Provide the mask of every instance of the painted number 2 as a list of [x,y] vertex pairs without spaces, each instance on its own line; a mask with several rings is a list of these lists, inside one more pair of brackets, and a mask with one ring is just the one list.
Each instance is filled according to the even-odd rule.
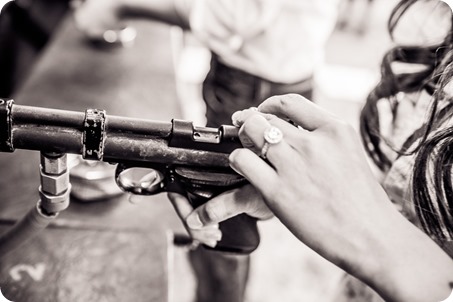
[[46,268],[44,263],[39,263],[35,265],[34,266],[25,264],[18,264],[11,268],[9,273],[11,277],[14,281],[19,281],[23,278],[21,276],[21,271],[27,274],[35,281],[40,281],[42,280],[44,275],[45,269]]

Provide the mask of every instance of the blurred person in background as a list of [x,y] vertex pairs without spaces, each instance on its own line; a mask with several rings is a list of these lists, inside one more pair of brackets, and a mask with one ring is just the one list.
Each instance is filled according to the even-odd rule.
[[[351,126],[298,95],[284,95],[271,97],[256,109],[237,112],[233,116],[233,123],[240,127],[240,134],[243,144],[250,149],[236,149],[230,156],[230,165],[254,185],[219,195],[198,208],[185,219],[189,228],[200,229],[243,212],[258,218],[268,218],[272,211],[293,233],[296,237],[321,255],[347,272],[331,301],[444,301],[450,295],[449,302],[453,296],[453,101],[453,17],[452,8],[442,0],[402,0],[396,5],[387,24],[395,45],[383,57],[381,81],[370,93],[360,117],[362,143]],[[267,145],[265,131],[273,127],[280,129],[279,143]],[[382,173],[377,176],[370,168],[368,157]],[[173,194],[180,204],[188,203],[181,195]],[[294,127],[288,120],[298,124],[299,128]],[[268,160],[262,161],[260,154]]]
[[26,79],[30,70],[41,51],[51,37],[55,29],[67,11],[69,6],[69,0],[16,0],[12,1],[4,0],[0,0],[0,71],[0,97],[12,97],[13,95]]
[[[353,25],[352,22],[353,19],[351,15],[357,15],[358,20],[354,27],[354,31],[359,35],[364,35],[367,31],[370,25],[370,19],[372,16],[372,8],[374,0],[363,0],[359,1],[355,0],[342,0],[340,3],[339,15],[338,20],[338,28],[341,30],[346,30],[348,27]],[[357,9],[359,9],[358,14],[357,13]]]
[[[338,6],[338,0],[177,0],[88,0],[75,7],[75,18],[78,28],[90,38],[97,41],[108,30],[121,28],[128,18],[147,18],[178,26],[185,30],[189,30],[212,54],[210,69],[202,85],[203,99],[206,104],[206,112],[207,126],[217,127],[223,124],[230,124],[232,112],[257,105],[263,100],[274,94],[295,93],[312,98],[314,72],[323,61],[325,44],[335,26]],[[247,282],[250,256],[237,256],[211,251],[200,248],[190,254],[199,282],[197,291],[197,301],[235,302],[243,300]],[[193,239],[214,247],[221,235],[220,230],[211,228],[209,235],[189,229]],[[192,211],[192,207],[179,207],[176,200],[172,199],[180,217],[184,218]]]

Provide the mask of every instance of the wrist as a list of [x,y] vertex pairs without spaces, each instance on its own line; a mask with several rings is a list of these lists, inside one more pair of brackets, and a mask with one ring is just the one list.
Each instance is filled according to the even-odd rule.
[[372,236],[370,247],[364,261],[363,269],[359,271],[359,277],[372,287],[385,299],[389,301],[443,301],[451,292],[450,282],[453,282],[453,261],[433,240],[407,220],[398,212],[389,213],[385,223]]

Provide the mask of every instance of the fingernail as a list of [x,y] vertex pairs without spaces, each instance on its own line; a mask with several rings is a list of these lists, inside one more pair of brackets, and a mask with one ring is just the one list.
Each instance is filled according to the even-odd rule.
[[213,239],[217,241],[220,241],[222,238],[222,231],[218,230],[218,232],[215,232],[213,235]]
[[239,127],[241,126],[240,120],[241,114],[242,116],[242,111],[238,111],[234,112],[231,118],[232,119],[232,123],[234,126]]
[[213,248],[217,245],[217,241],[213,240],[210,240],[204,243],[204,244],[212,248]]
[[237,173],[242,176],[244,176],[241,172],[236,166],[235,168],[235,155],[236,151],[233,151],[229,156],[229,164],[232,169]]
[[189,215],[186,220],[186,222],[189,228],[195,229],[199,229],[203,227],[203,223],[202,223],[198,214],[196,213]]

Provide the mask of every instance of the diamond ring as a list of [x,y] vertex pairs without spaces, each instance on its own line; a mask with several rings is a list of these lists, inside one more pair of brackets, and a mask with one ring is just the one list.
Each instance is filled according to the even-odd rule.
[[265,159],[267,158],[267,153],[270,146],[270,145],[277,144],[282,141],[283,137],[283,133],[282,132],[279,128],[272,126],[270,127],[264,131],[264,136],[265,142],[261,150],[261,157]]

